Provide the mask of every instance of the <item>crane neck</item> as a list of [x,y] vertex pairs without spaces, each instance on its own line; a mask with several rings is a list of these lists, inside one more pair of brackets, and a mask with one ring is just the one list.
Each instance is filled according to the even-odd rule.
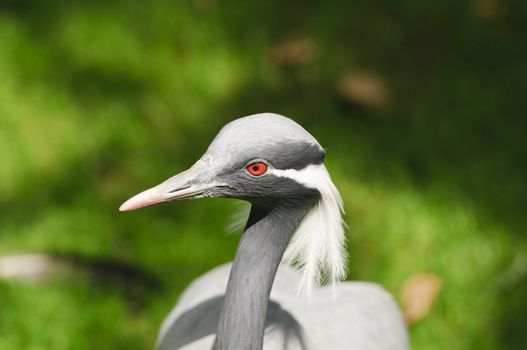
[[301,204],[280,204],[273,206],[257,206],[253,204],[247,226],[238,246],[236,255],[228,281],[223,308],[219,320],[214,350],[261,350],[263,345],[265,322],[269,298],[276,272],[289,241],[302,219],[315,203],[315,199],[306,201]]

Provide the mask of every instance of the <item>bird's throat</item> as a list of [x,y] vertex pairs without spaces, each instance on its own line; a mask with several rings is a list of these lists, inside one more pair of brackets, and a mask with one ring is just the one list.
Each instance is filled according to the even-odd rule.
[[221,350],[259,350],[263,348],[265,322],[270,293],[277,269],[290,239],[299,223],[314,203],[310,202],[302,206],[287,206],[279,205],[272,207],[258,207],[253,205],[246,229],[240,241],[230,275],[225,296],[224,306],[220,315],[214,349]]

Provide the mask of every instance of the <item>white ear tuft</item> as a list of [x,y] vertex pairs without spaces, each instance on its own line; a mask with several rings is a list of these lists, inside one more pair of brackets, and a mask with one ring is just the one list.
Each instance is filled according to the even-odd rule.
[[332,284],[346,277],[347,253],[345,242],[344,223],[342,219],[343,209],[343,203],[340,195],[324,165],[310,165],[301,170],[273,170],[274,174],[291,178],[308,187],[315,188],[320,192],[321,196],[320,200],[305,216],[297,228],[284,255],[283,260],[301,269],[303,275],[299,287],[299,292],[305,291],[307,295],[311,294],[313,286],[328,283]]

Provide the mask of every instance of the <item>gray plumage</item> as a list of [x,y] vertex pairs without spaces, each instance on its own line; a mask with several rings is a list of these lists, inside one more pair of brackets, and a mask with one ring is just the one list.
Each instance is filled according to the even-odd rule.
[[[341,218],[342,201],[323,164],[325,152],[315,138],[295,122],[282,116],[266,113],[238,119],[225,126],[211,144],[201,159],[188,170],[132,198],[121,206],[121,210],[131,210],[158,203],[179,199],[210,197],[225,197],[242,199],[252,203],[251,212],[233,263],[218,268],[197,279],[185,292],[163,325],[158,340],[158,349],[222,349],[235,350],[284,349],[323,350],[328,349],[403,350],[408,348],[406,329],[397,305],[383,289],[373,284],[347,282],[314,290],[310,297],[296,293],[296,285],[306,286],[309,292],[312,283],[326,279],[331,282],[344,276],[346,258]],[[283,257],[298,265],[303,274],[286,266],[279,267]],[[254,163],[262,173],[250,171]]]
[[[263,349],[305,350],[408,350],[406,329],[397,305],[389,293],[377,284],[362,282],[344,282],[335,287],[335,296],[331,287],[325,287],[315,291],[311,297],[298,296],[294,289],[300,278],[298,271],[282,264],[278,270],[271,294],[271,302],[267,316]],[[176,305],[162,325],[158,339],[158,349],[163,350],[175,349],[190,350],[212,349],[216,327],[231,266],[230,263],[215,268],[198,278],[184,291]],[[187,325],[178,324],[177,320],[183,320]],[[205,309],[199,310],[200,306]]]

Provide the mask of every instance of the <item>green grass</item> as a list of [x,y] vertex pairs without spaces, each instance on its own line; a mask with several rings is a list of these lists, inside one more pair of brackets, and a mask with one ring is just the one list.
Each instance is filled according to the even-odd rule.
[[[185,286],[204,271],[233,258],[239,235],[224,235],[230,214],[237,210],[232,201],[219,199],[175,203],[124,214],[116,210],[126,198],[190,166],[202,153],[221,126],[236,117],[269,110],[291,116],[307,128],[328,150],[328,167],[345,200],[350,242],[350,278],[379,282],[398,297],[404,281],[418,273],[433,272],[443,280],[443,288],[429,316],[410,329],[413,349],[517,349],[525,346],[527,258],[525,181],[527,169],[524,145],[526,102],[526,46],[525,4],[518,2],[500,5],[494,18],[480,15],[476,4],[448,1],[433,7],[407,1],[382,5],[364,0],[342,5],[266,2],[220,3],[203,1],[175,4],[169,1],[100,3],[93,2],[6,2],[0,8],[0,255],[22,252],[51,252],[81,256],[88,260],[109,259],[137,266],[160,283],[150,287],[113,276],[102,278],[81,269],[59,273],[47,282],[29,283],[0,280],[0,349],[147,349],[153,347],[158,327]],[[336,87],[341,76],[348,71],[372,71],[383,78],[392,95],[391,104],[375,109],[342,97]],[[279,43],[291,38],[310,38],[317,48],[311,62],[285,67],[273,63],[271,51]]]

